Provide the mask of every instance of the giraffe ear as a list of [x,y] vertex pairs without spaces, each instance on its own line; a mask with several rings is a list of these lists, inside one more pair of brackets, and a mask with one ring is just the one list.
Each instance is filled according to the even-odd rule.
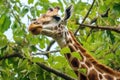
[[67,21],[70,17],[72,13],[73,6],[71,4],[67,9],[66,7],[65,13],[65,17],[64,15],[63,21]]

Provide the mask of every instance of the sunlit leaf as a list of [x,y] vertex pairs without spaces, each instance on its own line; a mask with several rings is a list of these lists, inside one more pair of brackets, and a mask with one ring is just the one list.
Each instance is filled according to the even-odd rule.
[[0,49],[6,46],[8,42],[6,36],[0,33]]
[[34,3],[33,2],[34,0],[28,0],[28,4]]
[[21,12],[21,16],[24,17],[28,11],[28,8],[26,7],[24,7]]
[[68,48],[70,47],[65,47],[61,49],[60,52],[62,54],[64,54],[71,53],[70,49]]
[[77,58],[81,60],[82,60],[82,56],[79,54],[81,53],[75,52],[70,53],[72,54],[72,56]]
[[0,19],[0,30],[1,32],[5,32],[10,26],[11,22],[10,17],[8,17],[5,15],[3,15]]
[[87,69],[86,68],[83,68],[79,69],[79,72],[84,74],[85,75],[86,75]]
[[43,58],[35,57],[31,60],[34,62],[43,62],[45,60]]

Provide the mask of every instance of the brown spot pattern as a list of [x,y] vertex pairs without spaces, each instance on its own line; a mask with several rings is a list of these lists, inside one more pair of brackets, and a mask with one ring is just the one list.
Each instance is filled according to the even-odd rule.
[[97,76],[98,76],[96,71],[93,69],[89,72],[91,73],[88,75],[89,80],[99,80]]
[[85,63],[88,67],[92,67],[92,65],[90,61],[85,61]]
[[75,67],[79,68],[79,64],[80,66],[79,61],[76,57],[74,57],[71,62],[72,66]]
[[70,48],[71,52],[75,52],[76,51],[74,47],[75,46],[69,45],[67,46]]
[[67,53],[66,56],[69,60],[71,56],[71,54],[69,53]]
[[102,79],[103,79],[102,75],[100,74],[99,73],[99,78]]
[[109,75],[105,75],[105,78],[108,80],[114,80],[114,78],[113,77]]
[[79,72],[81,80],[88,80],[88,79],[84,74],[80,73]]

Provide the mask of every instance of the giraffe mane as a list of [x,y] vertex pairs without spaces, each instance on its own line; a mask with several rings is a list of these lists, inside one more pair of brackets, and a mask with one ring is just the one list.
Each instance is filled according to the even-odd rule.
[[79,45],[81,45],[76,39],[74,36],[74,35],[70,30],[69,32],[71,35],[74,41],[77,46],[78,48],[79,46],[79,48],[83,54],[85,56],[86,56],[89,61],[89,62],[93,63],[96,68],[100,71],[103,72],[107,72],[108,74],[112,74],[118,76],[120,76],[120,72],[119,72],[115,70],[115,71],[111,68],[104,65],[100,63],[88,53],[87,52],[82,46]]

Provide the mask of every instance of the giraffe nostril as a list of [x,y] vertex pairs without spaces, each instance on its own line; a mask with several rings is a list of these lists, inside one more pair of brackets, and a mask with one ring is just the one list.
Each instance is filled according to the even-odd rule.
[[34,28],[29,32],[32,32],[32,34],[36,35],[40,34],[42,30],[42,26],[38,26]]
[[34,22],[32,23],[34,24],[40,24],[40,23],[36,21]]

